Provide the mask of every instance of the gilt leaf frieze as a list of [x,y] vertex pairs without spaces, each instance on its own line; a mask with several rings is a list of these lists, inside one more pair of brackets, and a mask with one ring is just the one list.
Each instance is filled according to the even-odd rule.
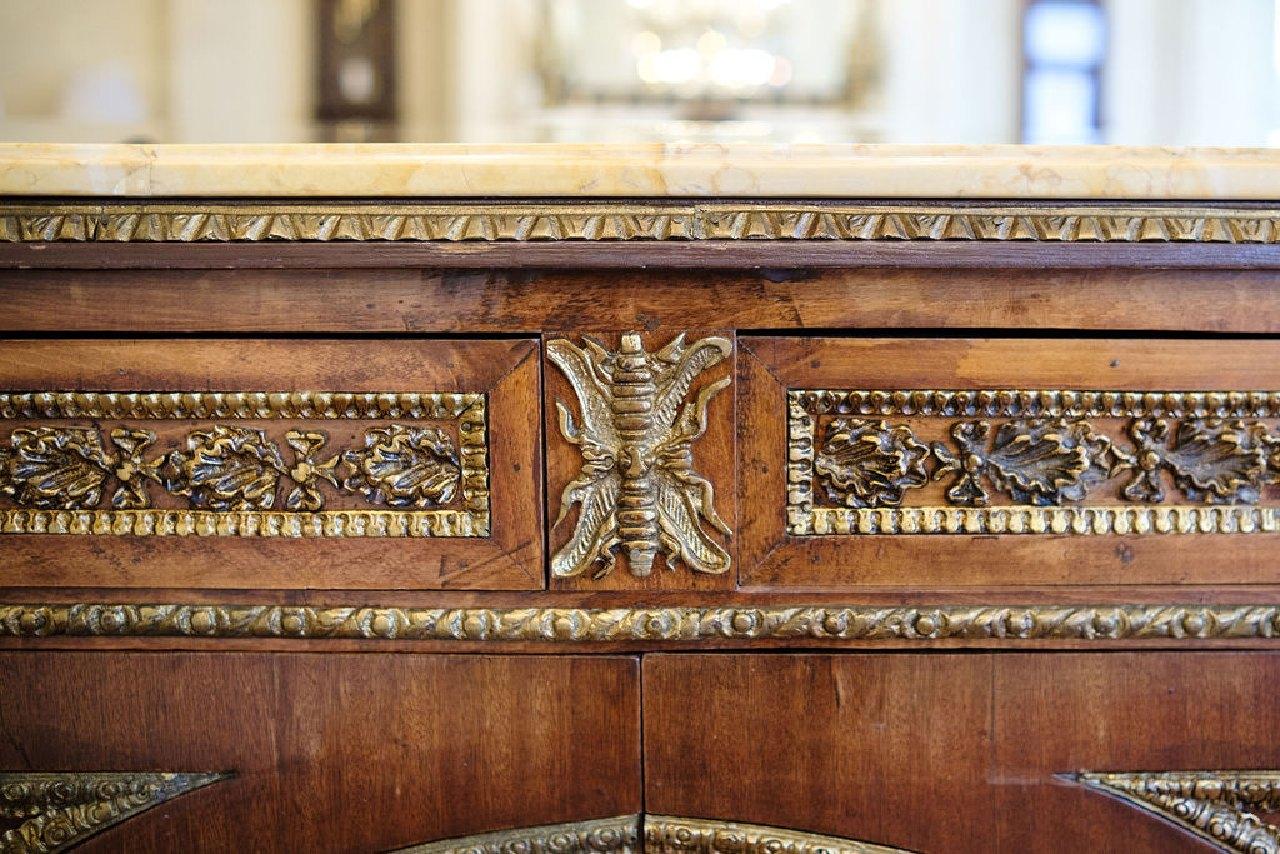
[[[156,432],[141,425],[112,427],[75,424],[43,424],[13,428],[7,446],[0,445],[0,501],[0,532],[157,535],[316,536],[488,536],[487,416],[484,395],[309,393],[212,393],[174,394],[50,392],[0,394],[0,416],[11,419],[123,419],[189,421],[217,418],[228,420],[190,426],[180,435],[177,448],[162,450]],[[330,448],[331,435],[317,428],[276,431],[242,422],[250,419],[267,422],[278,420],[380,420],[362,431],[353,447]],[[331,507],[336,497],[354,498],[359,506]],[[388,419],[440,421],[449,425],[402,423]]]
[[1280,771],[1185,771],[1180,772],[1096,773],[1082,772],[1075,777],[1083,784],[1116,797],[1136,807],[1166,820],[1223,851],[1245,854],[1277,854],[1280,850],[1280,829],[1259,817],[1280,810]]
[[44,854],[68,850],[95,834],[175,797],[227,778],[227,774],[203,773],[103,772],[99,773],[68,772],[64,773],[0,772],[0,853],[9,854]]
[[690,606],[595,608],[533,606],[517,608],[461,607],[329,607],[227,604],[136,604],[85,602],[74,604],[0,604],[0,635],[33,639],[55,637],[127,637],[325,639],[408,641],[513,642],[564,644],[680,642],[768,639],[877,642],[924,642],[960,640],[1014,643],[1027,640],[1160,641],[1187,639],[1266,640],[1280,638],[1280,604],[1238,605],[1153,604],[1143,605],[993,605],[881,606],[868,605]]
[[727,338],[709,337],[689,343],[682,334],[652,354],[645,349],[638,333],[623,334],[618,351],[608,350],[603,343],[587,337],[580,347],[563,338],[547,342],[547,355],[568,380],[577,398],[581,425],[562,401],[556,401],[561,435],[581,452],[580,472],[564,487],[557,525],[578,505],[577,524],[567,543],[552,558],[552,573],[563,578],[591,570],[597,579],[613,571],[617,551],[626,556],[630,572],[638,577],[650,574],[656,555],[664,554],[669,570],[682,562],[698,573],[725,573],[730,566],[730,555],[705,526],[727,535],[730,529],[715,510],[713,485],[694,470],[692,446],[705,432],[709,399],[730,384],[728,378],[704,384],[692,399],[687,398],[699,375],[729,357],[733,346]]
[[[797,390],[789,391],[788,521],[791,534],[1240,533],[1280,531],[1280,506],[1263,502],[1268,486],[1280,478],[1280,392],[1146,392],[1055,390],[883,391]],[[926,481],[942,482],[946,488],[927,490]]]
[[1245,207],[1090,204],[1062,202],[1048,205],[862,203],[747,202],[725,199],[693,203],[620,200],[604,202],[563,201],[527,203],[466,201],[421,204],[306,202],[237,203],[164,201],[21,203],[0,204],[0,242],[140,242],[421,241],[642,240],[880,240],[1274,244],[1280,241],[1280,211]]

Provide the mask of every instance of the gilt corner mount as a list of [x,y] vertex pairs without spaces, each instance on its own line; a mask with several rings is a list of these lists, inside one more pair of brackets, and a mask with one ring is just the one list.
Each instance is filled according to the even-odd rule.
[[711,398],[730,384],[728,376],[703,385],[692,400],[685,400],[700,374],[730,357],[733,342],[723,337],[707,337],[688,343],[684,332],[653,353],[646,350],[639,332],[623,333],[618,350],[610,350],[596,338],[584,337],[581,348],[563,337],[546,342],[547,355],[567,379],[578,399],[581,427],[563,401],[556,401],[560,431],[565,440],[579,448],[582,460],[580,471],[563,489],[557,525],[564,521],[574,504],[580,505],[577,523],[568,541],[552,558],[552,573],[558,577],[573,577],[593,568],[596,579],[613,571],[619,551],[625,555],[632,575],[648,576],[659,553],[664,554],[669,570],[681,561],[697,572],[719,574],[730,569],[731,556],[703,523],[728,537],[731,529],[715,510],[713,485],[695,471],[692,447],[707,429],[707,408]]

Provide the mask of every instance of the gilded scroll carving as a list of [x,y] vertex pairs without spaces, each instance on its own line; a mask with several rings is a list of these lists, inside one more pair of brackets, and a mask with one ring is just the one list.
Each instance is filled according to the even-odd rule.
[[729,357],[733,345],[726,338],[704,338],[689,344],[682,333],[654,354],[645,351],[639,333],[624,334],[617,352],[588,337],[581,348],[562,338],[547,342],[547,356],[565,374],[578,398],[581,428],[563,402],[556,401],[561,433],[566,440],[579,448],[583,461],[578,475],[564,488],[557,526],[576,504],[580,509],[571,539],[552,558],[552,572],[559,577],[576,576],[596,566],[593,576],[599,578],[612,571],[618,550],[627,557],[630,572],[638,577],[650,574],[656,554],[664,554],[669,570],[681,561],[697,572],[723,573],[730,567],[730,555],[703,527],[704,522],[726,535],[730,530],[714,508],[713,486],[693,469],[692,445],[706,430],[706,410],[711,397],[730,384],[727,378],[705,385],[692,401],[685,399],[698,375]]
[[1280,242],[1280,212],[1253,208],[1092,205],[1088,204],[951,206],[944,205],[864,204],[747,203],[730,200],[658,204],[620,200],[606,203],[558,202],[525,203],[341,204],[332,202],[231,204],[212,202],[114,202],[0,205],[0,242],[93,241],[126,242],[340,241],[719,240],[925,240],[1076,242],[1170,242],[1268,244]]
[[1280,771],[1191,771],[1156,773],[1079,773],[1076,778],[1084,784],[1119,798],[1134,806],[1165,819],[1224,851],[1246,854],[1275,854],[1280,851],[1280,829],[1259,818],[1255,813],[1270,813],[1280,810]]
[[[488,536],[487,415],[483,394],[257,393],[162,393],[33,392],[0,394],[0,417],[183,420],[224,417],[229,422],[195,426],[182,435],[178,449],[159,451],[155,432],[135,425],[106,429],[76,425],[40,425],[13,429],[8,446],[0,446],[0,495],[16,506],[0,509],[0,532],[151,535],[324,536]],[[353,449],[329,449],[329,434],[320,430],[287,430],[278,436],[236,420],[441,420],[456,424],[456,435],[435,425],[384,423],[366,429]],[[327,494],[360,498],[366,508],[327,508]],[[181,498],[184,508],[156,506],[156,494]]]
[[227,774],[126,772],[98,773],[7,773],[0,773],[0,816],[10,827],[0,834],[0,852],[18,854],[42,854],[67,850],[95,834],[172,798],[227,778]]
[[[1236,533],[1280,531],[1280,506],[1258,506],[1267,484],[1280,481],[1280,429],[1259,419],[1280,417],[1280,394],[1272,392],[1183,392],[1143,393],[1057,390],[879,391],[792,390],[789,394],[788,520],[791,534]],[[940,420],[946,438],[929,443],[927,455],[919,452],[922,417]],[[922,490],[925,480],[947,481],[945,492],[910,504],[903,500],[906,489]],[[1123,420],[1122,429],[1107,436],[1093,419]],[[1096,503],[1104,491],[1117,496],[1123,503]]]
[[351,639],[421,641],[590,643],[743,640],[753,639],[901,641],[973,640],[1012,642],[1027,640],[1280,639],[1280,605],[1006,605],[905,607],[891,606],[795,606],[572,608],[568,607],[482,608],[315,607],[278,605],[89,603],[0,605],[0,637],[175,637]]

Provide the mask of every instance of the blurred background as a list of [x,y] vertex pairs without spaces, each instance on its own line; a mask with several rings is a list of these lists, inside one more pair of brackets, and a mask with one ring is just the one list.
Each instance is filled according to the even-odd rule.
[[1280,146],[1280,27],[1276,0],[0,0],[0,140],[74,142],[236,142],[401,141],[421,142],[688,141],[966,143],[1094,143],[1250,146]]

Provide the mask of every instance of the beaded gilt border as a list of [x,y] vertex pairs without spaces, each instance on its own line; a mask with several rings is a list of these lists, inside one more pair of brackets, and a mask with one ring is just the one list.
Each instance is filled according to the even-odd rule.
[[[490,526],[486,395],[466,393],[253,392],[54,392],[0,393],[0,419],[25,423],[8,434],[9,445],[0,447],[0,496],[16,506],[0,508],[0,533],[161,536],[354,537],[487,537]],[[343,450],[328,449],[328,436],[320,430],[289,429],[280,437],[236,422],[358,420],[376,422],[364,432],[363,443]],[[213,422],[192,424],[183,447],[154,457],[155,433],[136,424],[116,428],[29,423],[47,419]],[[328,494],[357,496],[369,507],[325,509]],[[188,508],[152,507],[153,491],[184,499]],[[457,424],[457,439],[434,427],[398,422],[450,421]]]
[[[961,390],[853,390],[793,389],[788,391],[787,530],[793,536],[904,534],[969,535],[1010,534],[1117,534],[1280,533],[1280,506],[1258,506],[1267,485],[1280,481],[1280,432],[1259,420],[1280,418],[1280,392],[1188,391],[1151,392],[994,389]],[[927,444],[902,419],[922,417],[950,419],[948,440]],[[1115,478],[1125,478],[1119,494],[1130,503],[1078,504],[1090,491]],[[947,480],[946,504],[912,505],[907,496],[932,480]],[[1089,418],[1128,419],[1123,440],[1096,432]],[[1167,483],[1188,503],[1165,504]],[[1007,497],[1013,503],[988,505],[993,493]]]
[[0,242],[164,242],[349,241],[711,240],[922,240],[1082,242],[1158,242],[1280,244],[1280,210],[1204,206],[1063,204],[1047,206],[999,205],[750,203],[728,200],[692,203],[598,202],[361,204],[248,202],[237,204],[210,202],[73,202],[0,204]]
[[0,605],[0,637],[170,637],[502,642],[520,641],[565,644],[641,641],[645,642],[780,639],[794,640],[895,641],[975,640],[1011,642],[1030,640],[1256,640],[1280,638],[1280,605],[1041,605],[919,606],[822,605],[709,607],[695,606],[600,608],[540,607],[510,608],[462,607],[458,608],[342,607],[270,605],[77,603]]

